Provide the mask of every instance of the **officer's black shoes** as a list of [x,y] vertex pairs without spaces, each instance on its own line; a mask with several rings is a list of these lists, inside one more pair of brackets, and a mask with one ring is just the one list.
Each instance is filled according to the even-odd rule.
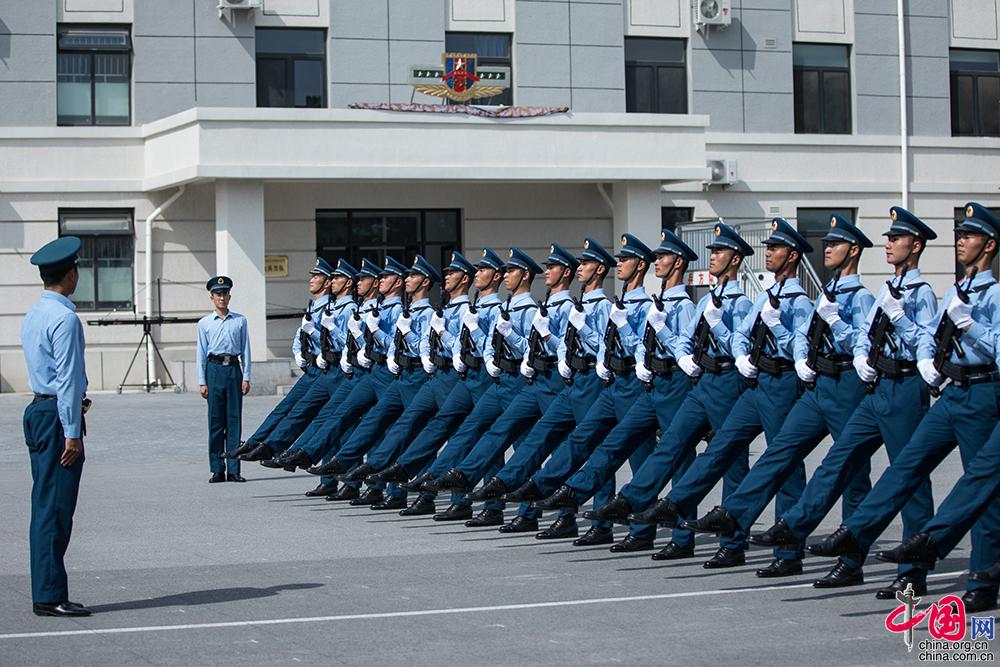
[[862,567],[855,568],[850,566],[842,560],[838,560],[837,564],[823,577],[813,582],[814,588],[837,588],[864,584],[864,577]]
[[555,492],[548,497],[533,503],[534,507],[541,510],[547,510],[564,509],[576,513],[579,507],[579,503],[574,489],[567,485],[563,485]]
[[464,499],[471,502],[482,502],[488,500],[500,499],[509,490],[505,483],[497,477],[494,477],[489,480],[481,487],[465,495]]
[[773,578],[784,577],[802,574],[803,569],[801,559],[791,559],[775,558],[766,568],[758,569],[755,573],[758,578]]
[[433,520],[442,522],[453,521],[464,521],[472,518],[472,510],[471,506],[452,504],[446,508],[444,512],[433,515]]
[[806,550],[815,556],[828,557],[848,556],[861,560],[863,556],[863,551],[848,527],[842,526],[831,535],[824,538],[819,542],[809,545]]
[[932,537],[927,533],[919,533],[914,535],[895,548],[876,552],[875,557],[881,561],[900,564],[914,564],[923,569],[933,570],[938,557]]
[[654,549],[654,543],[652,539],[637,538],[629,534],[620,542],[612,545],[609,550],[613,553],[625,553],[650,550]]
[[349,504],[352,506],[369,506],[382,501],[383,499],[383,493],[381,489],[373,488],[368,488],[356,498],[350,500]]
[[67,617],[85,617],[91,615],[91,611],[82,605],[74,602],[68,601],[56,604],[42,603],[33,603],[33,613],[38,616]]
[[627,522],[627,518],[632,512],[631,503],[620,493],[600,507],[584,513],[584,517],[591,520],[600,521],[612,521],[620,523]]
[[390,496],[388,495],[379,501],[374,503],[369,508],[374,511],[401,510],[407,509],[407,500],[405,496]]
[[[394,463],[387,468],[379,472],[370,475],[365,481],[370,484],[381,483],[394,483],[401,484],[409,481],[410,477],[408,473],[404,467],[398,463]],[[406,489],[410,491],[416,489]]]
[[443,490],[451,490],[463,492],[470,489],[471,485],[467,477],[462,472],[457,469],[452,469],[437,479],[426,481],[421,488],[433,492],[437,492]]
[[371,474],[375,472],[375,468],[367,463],[362,463],[349,472],[347,473],[336,475],[337,479],[342,482],[362,482]]
[[249,441],[245,441],[237,448],[229,452],[225,452],[222,454],[222,458],[231,458],[235,459],[247,454],[258,446],[258,443]]
[[970,574],[969,579],[976,582],[994,585],[1000,584],[1000,562],[998,562],[985,570],[975,572]]
[[320,483],[317,487],[305,493],[305,496],[310,497],[323,497],[332,495],[337,492],[338,488],[337,484],[326,484]]
[[740,566],[745,564],[745,549],[733,549],[725,547],[720,547],[711,559],[703,563],[703,568],[708,569],[719,569]]
[[679,509],[675,503],[664,497],[646,510],[642,512],[630,513],[627,518],[629,522],[643,524],[657,524],[663,527],[672,528],[677,526],[679,519]]
[[431,515],[435,513],[435,503],[433,499],[420,495],[407,507],[399,512],[399,516],[414,516]]
[[537,519],[519,516],[515,516],[510,522],[505,524],[498,528],[498,532],[505,533],[515,533],[534,532],[538,530],[538,523]]
[[423,485],[434,478],[433,473],[427,471],[408,481],[405,480],[399,483],[400,488],[412,492],[416,492],[424,490]]
[[536,534],[536,539],[550,539],[575,538],[578,536],[579,532],[575,516],[573,515],[561,515],[547,528]]
[[545,497],[532,480],[529,480],[513,491],[505,494],[501,500],[508,503],[538,501]]
[[220,483],[226,481],[226,474],[223,472],[217,472],[213,473],[209,480],[209,483]]
[[465,522],[465,526],[470,528],[479,527],[490,527],[503,525],[504,521],[503,511],[499,509],[483,509],[473,518]]
[[764,533],[753,534],[748,537],[747,541],[756,546],[771,547],[798,544],[799,540],[793,533],[784,519],[780,519]]
[[892,583],[877,591],[875,597],[881,600],[896,600],[896,591],[901,592],[905,590],[908,584],[912,584],[914,594],[918,596],[927,594],[927,588],[925,578],[925,573],[921,572],[921,576],[915,576],[908,572],[908,573],[897,576]]
[[695,554],[693,545],[685,547],[679,545],[672,541],[668,545],[650,557],[654,560],[675,560],[689,558],[693,557]]
[[975,613],[995,609],[997,608],[997,592],[992,589],[976,589],[966,592],[961,598],[965,607],[966,613]]
[[260,465],[267,468],[274,469],[280,469],[285,467],[275,459],[270,459],[260,461]]
[[333,476],[341,474],[345,472],[344,466],[333,456],[330,461],[319,466],[314,466],[309,468],[308,473],[321,476]]
[[345,485],[335,492],[327,496],[326,501],[352,501],[359,498],[361,494],[359,488]]
[[301,449],[297,448],[288,451],[279,457],[279,461],[284,469],[289,472],[293,472],[297,469],[307,470],[314,464],[307,453]]
[[255,447],[248,452],[239,456],[238,458],[245,461],[263,461],[272,459],[274,455],[272,448],[266,444],[262,444]]
[[735,518],[730,512],[723,507],[717,506],[702,518],[688,521],[682,522],[681,527],[699,533],[710,533],[720,535],[730,536],[736,533],[740,528]]
[[604,545],[614,543],[613,529],[599,526],[592,526],[584,535],[573,541],[573,546],[580,547]]
[[228,473],[227,477],[227,481],[231,482],[235,482],[242,483],[248,481],[238,473]]

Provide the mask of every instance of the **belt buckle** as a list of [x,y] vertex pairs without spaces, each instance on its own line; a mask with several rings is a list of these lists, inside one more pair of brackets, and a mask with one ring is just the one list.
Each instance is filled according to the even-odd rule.
[[230,361],[230,357],[227,355],[223,355],[222,358],[222,365],[225,366],[229,366],[231,362]]

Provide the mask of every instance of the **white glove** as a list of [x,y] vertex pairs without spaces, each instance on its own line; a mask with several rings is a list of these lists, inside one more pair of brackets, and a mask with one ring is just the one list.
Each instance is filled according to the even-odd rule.
[[412,324],[412,318],[405,314],[401,314],[396,323],[396,328],[399,332],[405,336],[410,333]]
[[460,352],[456,352],[452,357],[453,366],[456,372],[461,373],[466,371],[467,367],[462,360],[462,356]]
[[294,358],[297,365],[302,369],[307,369],[308,364],[304,357],[299,353],[295,353]]
[[809,384],[814,382],[817,376],[816,372],[808,366],[806,359],[799,359],[795,361],[795,369],[798,376],[804,383]]
[[965,329],[973,324],[973,320],[972,316],[973,306],[971,303],[965,303],[956,295],[948,306],[947,311],[949,317],[959,329]]
[[542,316],[539,311],[535,316],[532,322],[533,328],[544,338],[550,336],[550,325],[548,316]]
[[665,327],[667,315],[665,311],[658,310],[654,307],[649,310],[646,319],[648,324],[653,328],[654,332],[660,332]]
[[558,371],[561,377],[565,379],[569,379],[573,377],[573,371],[565,360],[559,360],[557,365]]
[[924,381],[929,385],[936,387],[940,385],[943,379],[942,375],[935,369],[932,359],[922,359],[917,361],[917,368]]
[[512,332],[513,328],[512,321],[501,316],[496,321],[495,328],[505,339]]
[[863,382],[868,383],[875,381],[877,377],[877,370],[868,365],[866,356],[855,356],[853,362],[854,366],[859,377]]
[[780,308],[773,308],[769,299],[765,301],[760,314],[762,322],[770,328],[780,324]]
[[328,363],[321,355],[316,357],[316,364],[319,369],[324,370],[328,368]]
[[380,320],[380,316],[373,311],[369,311],[365,317],[365,323],[369,331],[373,333],[379,329]]
[[350,362],[346,353],[342,355],[340,361],[340,367],[343,373],[349,376],[353,374],[354,369]]
[[620,308],[616,305],[613,305],[610,311],[610,321],[619,329],[627,325],[628,321],[628,312],[625,308]]
[[703,315],[710,328],[714,327],[722,321],[723,313],[721,306],[717,307],[712,299],[709,299],[703,312]]
[[521,375],[528,379],[532,379],[536,374],[535,370],[528,364],[527,358],[522,360],[520,367],[520,371]]
[[432,316],[430,323],[431,328],[439,335],[443,334],[445,330],[446,326],[445,320],[443,316],[440,316],[435,312]]
[[485,367],[489,375],[494,378],[499,378],[501,371],[501,369],[493,363],[492,358],[486,362]]
[[830,301],[824,293],[821,297],[816,309],[817,315],[831,327],[837,322],[841,320],[839,313],[839,305],[834,301]]
[[362,321],[351,316],[348,320],[348,331],[353,334],[355,338],[361,338],[362,334],[361,325],[362,327]]
[[312,320],[308,319],[304,316],[301,323],[301,329],[307,334],[312,334],[315,330],[315,326]]
[[568,318],[568,322],[578,331],[586,325],[586,312],[573,307],[570,311]]
[[904,314],[903,304],[901,299],[896,299],[891,293],[887,291],[884,298],[882,305],[883,312],[887,315],[892,322],[895,322],[901,318]]
[[358,364],[362,367],[366,369],[371,367],[372,363],[371,359],[366,355],[365,350],[358,350],[357,358]]
[[606,382],[613,380],[613,375],[610,370],[608,370],[602,361],[598,361],[596,365],[596,373],[600,379]]
[[389,371],[394,375],[399,375],[401,372],[401,368],[396,362],[394,358],[390,356],[386,360],[386,366]]
[[639,380],[646,383],[651,382],[653,378],[653,374],[645,365],[644,360],[641,359],[636,362],[635,371],[636,375]]
[[752,379],[757,377],[759,372],[757,367],[752,364],[747,355],[741,355],[735,358],[735,364],[738,370],[745,378]]
[[336,319],[333,313],[324,313],[321,319],[321,326],[329,331],[333,331],[336,327]]
[[432,362],[429,355],[420,355],[421,363],[424,370],[428,375],[432,375],[436,372],[437,368]]
[[478,329],[479,314],[468,311],[463,314],[462,321],[463,326],[467,328],[471,334]]
[[694,360],[692,355],[688,354],[680,357],[677,361],[678,365],[687,376],[695,378],[702,374],[702,369]]

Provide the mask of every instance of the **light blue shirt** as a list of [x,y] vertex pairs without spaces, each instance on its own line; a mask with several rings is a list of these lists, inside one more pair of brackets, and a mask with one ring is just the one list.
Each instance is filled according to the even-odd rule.
[[[513,329],[508,336],[504,339],[514,358],[524,358],[527,350],[527,340],[531,327],[531,323],[537,310],[537,306],[529,291],[511,298],[509,306],[509,314]],[[488,342],[484,349],[484,360],[488,362],[494,360],[494,351],[491,343],[497,320],[498,320],[501,312],[497,312],[488,333]],[[497,311],[502,311],[503,307],[497,309]]]
[[[969,303],[973,305],[972,317],[974,321],[968,331],[961,333],[960,340],[965,356],[960,358],[953,349],[949,361],[957,365],[968,366],[986,365],[994,362],[996,354],[996,338],[1000,331],[1000,289],[991,271],[988,270],[977,274],[971,285],[973,291],[969,292]],[[919,344],[917,354],[917,359],[933,359],[937,345],[933,338],[936,330],[956,294],[956,288],[953,284],[945,294],[937,313],[928,328],[924,331]],[[962,286],[965,291],[969,289],[968,280],[963,278]]]
[[[933,324],[937,306],[937,301],[933,291],[922,279],[919,269],[912,269],[905,274],[902,285],[904,315],[893,324],[892,338],[898,350],[895,359],[900,360],[915,361],[918,347],[922,335],[934,333]],[[871,346],[868,334],[875,315],[888,292],[888,287],[885,283],[879,291],[872,308],[867,315],[863,326],[864,334],[858,337],[854,350],[854,356],[868,356]],[[887,348],[884,353],[890,354]]]
[[206,385],[206,363],[209,355],[222,355],[241,356],[243,381],[251,382],[251,359],[247,319],[242,315],[230,310],[224,318],[215,311],[201,318],[197,324],[197,364],[199,376],[199,385]]
[[[611,355],[622,358],[635,356],[638,350],[642,349],[642,337],[646,316],[652,302],[644,287],[641,286],[628,292],[624,296],[623,301],[627,314],[627,324],[619,329],[615,324],[609,321],[607,325],[608,328],[615,327],[624,354],[611,350]],[[598,359],[603,361],[606,354],[606,336],[601,335],[599,344]]]
[[[733,347],[734,331],[742,326],[744,321],[748,319],[752,325],[753,317],[749,316],[753,308],[753,303],[743,293],[738,281],[730,280],[723,291],[721,308],[723,312],[721,321],[711,328],[712,335],[719,349],[711,354],[722,356],[733,356]],[[684,335],[678,339],[677,344],[678,357],[691,354],[694,348],[694,335],[705,308],[712,297],[711,292],[700,299],[696,308],[694,316],[689,323],[688,328]]]
[[[411,320],[411,327],[409,332],[402,337],[404,345],[401,353],[406,356],[417,358],[424,346],[424,339],[427,339],[430,328],[430,320],[433,315],[434,311],[428,298],[422,298],[410,304],[409,313]],[[396,352],[396,332],[394,329],[387,353],[391,358]],[[402,309],[400,309],[398,317],[402,317]]]
[[793,356],[793,348],[796,330],[803,326],[807,327],[812,310],[812,304],[797,278],[789,278],[785,282],[780,294],[778,295],[780,285],[776,283],[758,295],[754,302],[751,312],[742,320],[733,337],[733,356],[750,355],[753,343],[752,336],[753,325],[758,315],[768,301],[768,294],[779,296],[779,307],[780,311],[779,322],[773,326],[768,326],[773,337],[776,349],[766,351],[767,356],[791,360]]
[[366,326],[364,322],[366,315],[377,307],[377,300],[373,299],[365,300],[356,311],[361,321],[360,336],[354,336],[359,351],[365,349],[365,340],[364,333],[366,330]]
[[385,298],[379,308],[379,326],[377,330],[373,332],[373,337],[378,351],[386,351],[387,356],[391,357],[394,348],[392,347],[395,330],[395,323],[402,311],[402,301],[401,297],[396,296]]
[[475,348],[475,355],[483,359],[488,348],[492,351],[488,334],[491,330],[499,314],[502,303],[499,294],[494,293],[478,298],[476,304],[478,325],[475,331],[469,332]]
[[[666,290],[661,296],[666,317],[665,325],[656,335],[660,345],[655,347],[653,351],[654,356],[658,358],[677,358],[681,353],[681,341],[686,335],[694,318],[696,307],[688,294],[684,285],[677,285]],[[645,346],[640,346],[634,355],[637,361],[645,361]],[[654,311],[655,305],[647,311],[647,316]],[[645,335],[645,324],[643,330]]]
[[568,326],[568,315],[573,306],[572,296],[568,290],[562,290],[550,295],[546,305],[549,324],[550,336],[543,341],[546,356],[558,355],[559,349],[563,346],[565,334]]
[[[330,350],[334,352],[344,351],[349,333],[347,326],[357,308],[356,304],[352,296],[348,294],[337,299],[329,308],[329,318],[333,319],[330,327],[324,326],[329,342]],[[325,318],[329,322],[326,308],[324,308],[323,315],[319,320],[320,325]]]
[[[863,287],[858,273],[840,277],[834,295],[838,308],[840,319],[830,327],[830,338],[833,348],[829,353],[837,355],[851,355],[859,337],[868,335],[864,326],[865,320],[874,302],[874,297],[868,289]],[[794,360],[807,359],[809,348],[808,335],[810,324],[820,299],[816,300],[804,326],[800,326],[796,331],[794,346]],[[832,279],[826,286],[827,291],[833,288]]]
[[[462,325],[462,319],[467,311],[470,303],[468,295],[464,294],[449,301],[442,309],[445,322],[445,328],[438,338],[440,349],[438,353],[449,358],[454,354],[460,351],[459,337]],[[430,328],[428,325],[427,334],[420,339],[420,351],[422,356],[430,356],[432,352],[430,344]]]
[[[321,353],[320,322],[322,313],[331,295],[325,294],[313,300],[310,309],[310,317],[314,327],[313,331],[308,335],[310,347],[308,351],[317,356]],[[298,355],[302,352],[301,345],[301,340],[302,326],[305,322],[305,317],[303,317],[303,322],[296,331],[292,343],[292,349],[293,355]]]
[[85,343],[82,325],[76,314],[76,306],[65,296],[50,290],[45,290],[27,313],[22,323],[21,339],[28,372],[29,385],[35,393],[56,396],[58,415],[63,428],[65,438],[80,438],[82,431],[82,402],[88,386],[84,359]]
[[[585,321],[582,327],[577,330],[577,353],[581,356],[591,355],[596,356],[600,348],[602,336],[608,325],[611,303],[602,288],[598,288],[586,293],[583,297],[582,304],[585,315]],[[557,354],[559,360],[565,361],[568,351],[565,341],[565,332],[559,344]],[[567,310],[567,329],[568,325],[569,310]]]

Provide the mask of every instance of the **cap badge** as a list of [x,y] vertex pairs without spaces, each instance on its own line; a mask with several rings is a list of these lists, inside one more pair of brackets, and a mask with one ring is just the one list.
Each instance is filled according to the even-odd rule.
[[830,223],[831,228],[833,228],[837,226],[837,221],[835,217],[832,217]]
[[777,221],[772,221],[771,225],[771,229],[772,231],[776,231],[778,229],[778,225],[779,226]]
[[315,264],[314,265],[318,266],[320,263],[320,258],[317,257],[315,260]]
[[974,210],[972,206],[968,206],[966,209],[966,217],[974,217]]
[[508,253],[508,257],[512,258],[514,256],[514,252],[513,249],[510,249]]
[[418,263],[418,258],[416,257],[414,257],[413,261],[413,265],[417,265]]
[[721,236],[722,232],[722,230],[721,226],[717,225],[714,230],[714,233],[716,237]]
[[893,208],[890,212],[890,216],[891,220],[896,221],[897,219],[897,211]]
[[624,234],[621,238],[621,244],[624,248],[628,246],[628,240],[627,238]]
[[483,257],[487,257],[488,254],[486,249],[483,249],[482,254]]
[[220,277],[217,280],[217,284],[222,285],[225,283],[224,278]]

